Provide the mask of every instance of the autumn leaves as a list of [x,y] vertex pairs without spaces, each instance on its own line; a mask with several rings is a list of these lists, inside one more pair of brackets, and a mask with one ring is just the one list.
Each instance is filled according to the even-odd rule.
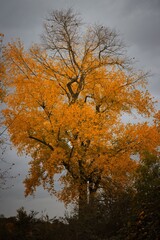
[[[30,155],[32,159],[29,174],[25,181],[26,195],[33,194],[37,186],[42,185],[67,203],[76,199],[84,200],[80,189],[87,189],[88,184],[93,187],[84,192],[90,196],[99,189],[106,186],[105,180],[108,176],[111,180],[121,182],[123,186],[131,181],[131,177],[137,164],[130,156],[138,154],[143,155],[144,150],[154,152],[159,143],[159,134],[156,126],[145,123],[140,124],[125,124],[120,120],[123,113],[132,114],[133,109],[144,116],[148,117],[154,114],[154,105],[150,94],[145,90],[146,74],[134,72],[128,64],[128,60],[123,53],[123,46],[116,33],[105,27],[97,26],[89,27],[84,34],[84,39],[78,37],[82,34],[79,17],[70,9],[69,11],[56,11],[51,14],[45,25],[45,31],[43,37],[43,45],[35,45],[26,51],[20,41],[8,44],[3,52],[6,73],[3,79],[3,84],[9,90],[5,100],[7,108],[2,112],[5,116],[5,124],[9,127],[8,131],[14,144],[20,153],[24,152]],[[62,187],[58,193],[54,186],[54,174],[59,174]]]

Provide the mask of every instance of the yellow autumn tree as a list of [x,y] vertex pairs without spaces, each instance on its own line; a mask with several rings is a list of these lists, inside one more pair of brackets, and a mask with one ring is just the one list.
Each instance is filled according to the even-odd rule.
[[[96,25],[85,28],[79,16],[70,9],[66,11],[53,11],[46,20],[44,25],[45,31],[42,37],[42,45],[34,45],[26,51],[21,41],[12,42],[7,45],[3,53],[5,61],[6,72],[4,83],[9,90],[5,100],[7,107],[3,112],[5,116],[5,124],[9,127],[8,131],[13,144],[17,149],[19,153],[25,153],[31,156],[30,168],[29,173],[25,181],[26,195],[33,194],[37,187],[41,185],[66,203],[79,201],[79,209],[89,200],[93,199],[97,191],[111,181],[118,181],[122,187],[129,184],[130,177],[137,164],[133,156],[138,154],[142,156],[145,149],[153,153],[158,145],[159,137],[156,126],[145,123],[132,124],[123,122],[122,117],[125,112],[130,115],[134,112],[148,118],[154,114],[154,108],[152,99],[149,93],[145,88],[146,84],[146,73],[133,71],[130,62],[125,55],[124,47],[117,33],[104,26]],[[55,187],[55,176],[59,178],[61,185],[58,191]]]

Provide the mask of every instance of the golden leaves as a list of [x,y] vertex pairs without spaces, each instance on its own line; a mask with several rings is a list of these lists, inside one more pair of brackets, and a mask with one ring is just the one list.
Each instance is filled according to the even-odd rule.
[[[28,51],[24,50],[23,44],[19,42],[9,44],[4,51],[5,64],[6,72],[3,81],[4,85],[8,88],[8,94],[5,98],[6,108],[3,112],[5,116],[5,124],[10,127],[8,130],[12,141],[20,153],[25,152],[32,157],[30,172],[29,176],[25,179],[26,189],[26,194],[33,194],[37,186],[42,185],[50,191],[55,191],[54,186],[54,178],[55,174],[61,174],[61,182],[64,188],[59,196],[62,199],[66,201],[77,197],[79,182],[81,178],[86,182],[89,181],[98,186],[102,184],[107,175],[114,180],[120,182],[125,185],[136,167],[136,162],[132,160],[131,156],[138,153],[142,155],[145,150],[154,151],[159,143],[159,134],[157,130],[159,115],[157,115],[155,125],[150,126],[146,123],[140,124],[123,124],[121,121],[121,115],[125,112],[132,114],[132,109],[136,109],[141,114],[148,116],[154,114],[153,102],[149,93],[145,90],[138,88],[145,85],[145,79],[143,75],[139,74],[129,74],[113,66],[108,67],[101,65],[98,68],[98,60],[89,52],[84,60],[82,65],[78,61],[79,71],[75,70],[72,65],[66,66],[57,59],[53,59],[43,50],[35,46]],[[70,87],[67,83],[72,83]]]

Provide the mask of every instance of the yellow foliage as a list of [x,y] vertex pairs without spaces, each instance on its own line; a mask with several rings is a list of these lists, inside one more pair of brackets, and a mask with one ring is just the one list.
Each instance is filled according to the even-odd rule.
[[[58,197],[66,202],[77,198],[78,191],[78,187],[82,180],[86,182],[90,181],[96,186],[100,187],[107,175],[114,180],[121,182],[122,185],[129,184],[129,179],[137,165],[136,161],[132,160],[131,156],[138,153],[142,155],[145,150],[154,151],[159,143],[159,135],[155,125],[150,126],[146,123],[138,124],[125,124],[121,122],[121,117],[125,112],[131,114],[133,109],[145,116],[151,116],[154,111],[153,101],[147,90],[138,88],[146,83],[143,75],[134,74],[130,74],[113,66],[108,68],[104,66],[96,67],[99,60],[93,57],[92,53],[88,54],[82,64],[80,58],[78,63],[81,64],[81,71],[78,76],[75,76],[72,66],[65,67],[63,62],[50,58],[46,51],[34,46],[29,51],[25,51],[22,43],[19,41],[6,46],[4,53],[6,73],[4,80],[4,84],[8,89],[8,94],[4,100],[8,107],[2,112],[5,116],[5,123],[13,143],[17,148],[19,153],[25,153],[30,154],[32,160],[30,164],[31,168],[28,176],[25,181],[26,189],[26,195],[31,194],[35,191],[37,186],[42,185],[51,192],[55,193],[54,182],[54,178],[55,174],[60,174],[63,189],[61,193],[56,193]],[[80,84],[84,84],[80,89]],[[139,78],[139,82],[135,80]]]

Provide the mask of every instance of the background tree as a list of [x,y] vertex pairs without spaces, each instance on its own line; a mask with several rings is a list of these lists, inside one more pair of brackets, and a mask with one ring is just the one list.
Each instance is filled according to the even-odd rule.
[[143,159],[136,172],[135,179],[134,190],[135,188],[135,193],[132,200],[130,215],[128,222],[122,231],[122,239],[139,239],[137,240],[146,239],[158,239],[160,232],[159,228],[160,222],[160,193],[159,189],[160,183],[160,163],[159,154],[154,155],[149,153],[146,153]]
[[[5,123],[9,128],[10,137],[12,142],[17,148],[19,153],[29,154],[32,158],[28,177],[24,181],[26,188],[26,195],[33,194],[37,186],[41,185],[66,203],[79,200],[80,211],[89,200],[91,202],[99,188],[107,187],[108,180],[117,181],[123,187],[130,184],[130,178],[138,163],[130,156],[139,153],[142,157],[144,150],[148,149],[152,152],[158,144],[159,138],[156,125],[140,124],[124,124],[121,118],[124,113],[132,114],[133,110],[146,117],[150,117],[154,111],[152,98],[145,88],[146,82],[146,74],[134,71],[124,53],[124,47],[116,32],[102,25],[95,25],[84,28],[78,14],[77,16],[71,9],[62,11],[53,11],[46,20],[44,25],[45,31],[42,37],[43,45],[33,45],[27,52],[20,40],[8,44],[4,52],[6,75],[3,84],[10,90],[5,100],[8,107],[3,111],[6,119]],[[58,173],[62,186],[58,192],[54,185],[55,177]]]

